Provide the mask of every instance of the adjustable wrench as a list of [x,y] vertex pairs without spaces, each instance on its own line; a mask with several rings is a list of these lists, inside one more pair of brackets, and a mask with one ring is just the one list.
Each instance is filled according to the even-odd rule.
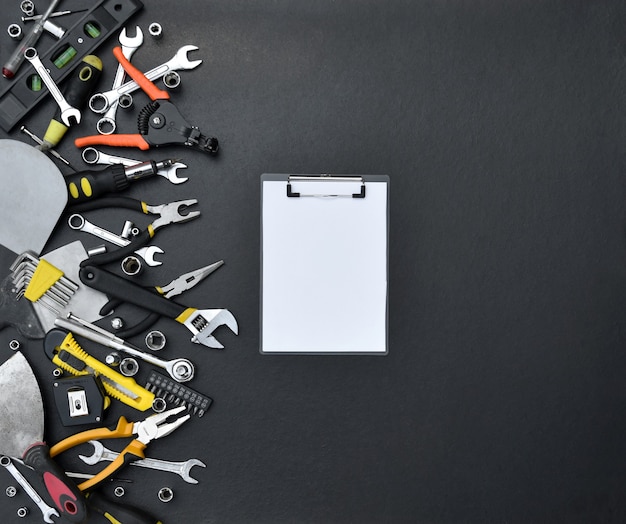
[[78,125],[81,120],[81,114],[80,110],[74,107],[69,104],[46,68],[41,61],[35,48],[29,47],[24,52],[24,56],[33,66],[43,81],[52,96],[59,106],[61,119],[66,126],[70,127],[73,119]]
[[[152,81],[172,71],[193,69],[202,63],[202,60],[198,60],[192,61],[188,59],[187,53],[198,49],[198,47],[193,45],[187,45],[180,48],[170,60],[144,74],[150,81]],[[135,81],[129,81],[118,88],[106,92],[94,94],[90,99],[89,106],[94,113],[101,114],[105,113],[111,105],[118,101],[121,96],[125,94],[129,94],[141,88]]]
[[[97,237],[105,240],[119,247],[126,247],[131,241],[106,230],[88,221],[81,214],[72,214],[68,220],[68,224],[72,229],[89,233]],[[165,253],[162,249],[156,246],[146,246],[135,251],[136,254],[143,258],[148,266],[158,266],[163,263],[154,259],[155,255]]]
[[[140,161],[104,153],[91,146],[84,149],[82,155],[83,160],[88,164],[112,165],[121,164],[125,166],[132,166],[141,163]],[[175,162],[168,167],[159,169],[156,174],[168,179],[172,184],[179,184],[187,181],[189,179],[177,176],[177,170],[187,168],[187,165],[180,162]]]
[[[194,466],[207,467],[204,463],[197,459],[192,459],[182,462],[173,462],[149,458],[144,458],[130,463],[136,466],[175,473],[181,476],[185,482],[197,485],[198,481],[190,476],[190,471]],[[79,458],[85,463],[89,465],[94,465],[101,461],[113,461],[117,459],[119,453],[109,450],[99,441],[92,440],[88,442],[94,446],[94,453],[90,456],[79,455]]]
[[10,457],[6,456],[0,456],[0,465],[2,466],[11,474],[41,511],[42,513],[44,522],[51,524],[55,523],[52,519],[53,516],[58,517],[60,516],[57,510],[50,506],[46,503],[23,475],[16,467]]
[[[136,25],[135,32],[135,37],[128,37],[126,33],[126,28],[123,28],[118,38],[120,44],[124,55],[129,61],[134,53],[143,43],[143,34],[140,27]],[[118,101],[114,101],[110,106],[104,115],[97,123],[97,129],[100,134],[110,134],[116,131],[116,121],[115,119],[118,106]],[[112,87],[112,91],[118,88],[123,84],[125,73],[122,65],[118,64]]]

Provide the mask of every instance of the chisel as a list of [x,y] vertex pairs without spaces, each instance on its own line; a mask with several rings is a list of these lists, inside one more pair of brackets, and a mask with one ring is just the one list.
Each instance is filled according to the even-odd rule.
[[69,195],[68,205],[74,204],[97,198],[109,193],[120,192],[128,188],[130,182],[154,175],[160,170],[175,164],[180,159],[167,159],[158,162],[148,161],[131,166],[124,166],[120,164],[111,165],[101,170],[85,170],[65,177]]

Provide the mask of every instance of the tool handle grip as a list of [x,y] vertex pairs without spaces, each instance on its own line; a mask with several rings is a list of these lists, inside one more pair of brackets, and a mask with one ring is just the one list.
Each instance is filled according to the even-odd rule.
[[79,277],[83,284],[129,303],[136,305],[172,319],[175,319],[187,310],[187,307],[165,298],[141,286],[119,276],[98,267],[91,265],[86,265],[79,270]]
[[[118,502],[114,502],[110,500],[96,490],[88,495],[87,503],[93,512],[102,515],[109,515],[114,521],[123,524],[163,524],[159,520],[139,509]],[[111,520],[107,518],[101,522],[110,524]]]
[[140,134],[112,134],[110,135],[92,135],[75,139],[75,145],[80,148],[97,145],[104,145],[116,147],[135,147],[143,150],[147,150],[151,147]]
[[127,74],[133,79],[150,98],[151,100],[164,99],[169,99],[170,97],[168,92],[160,89],[150,80],[124,56],[121,46],[118,46],[113,49],[113,53],[118,61],[122,66]]
[[41,442],[30,447],[23,456],[24,463],[32,467],[42,476],[45,487],[60,515],[67,523],[80,524],[88,522],[89,517],[86,502],[82,494],[74,482],[67,478],[63,470],[51,458],[48,446]]
[[107,166],[107,167],[101,170],[86,170],[65,177],[67,187],[69,196],[68,205],[70,205],[88,200],[97,198],[109,193],[121,192],[129,187],[130,182],[126,176],[124,166],[119,164]]
[[78,485],[78,488],[82,491],[88,490],[108,479],[118,470],[122,468],[126,465],[138,460],[145,458],[144,451],[147,445],[135,439],[120,453],[120,455],[99,473],[90,479]]
[[[89,55],[82,59],[82,65],[74,72],[72,77],[66,83],[63,93],[66,100],[72,106],[80,109],[84,107],[91,93],[99,80],[102,70],[102,62],[96,55]],[[44,135],[43,140],[46,148],[55,147],[61,140],[67,131],[68,127],[62,122],[60,108],[57,108],[54,116],[51,120],[49,125]]]

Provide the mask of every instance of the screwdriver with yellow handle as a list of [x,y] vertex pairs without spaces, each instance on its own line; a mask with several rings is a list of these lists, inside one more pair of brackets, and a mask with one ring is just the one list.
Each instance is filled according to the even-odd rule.
[[[63,94],[68,103],[74,107],[79,108],[84,107],[95,88],[102,72],[103,65],[100,58],[94,55],[87,55],[82,60],[81,64],[67,81],[64,87]],[[58,109],[51,120],[45,133],[41,143],[38,147],[40,150],[45,151],[56,146],[61,140],[69,128],[62,122],[60,109]]]
[[87,170],[72,174],[65,177],[69,195],[68,205],[70,205],[95,199],[106,194],[120,192],[128,188],[131,182],[139,180],[156,174],[162,169],[166,169],[179,161],[179,159],[166,159],[158,162],[152,160],[129,166],[118,164],[111,165],[101,170]]

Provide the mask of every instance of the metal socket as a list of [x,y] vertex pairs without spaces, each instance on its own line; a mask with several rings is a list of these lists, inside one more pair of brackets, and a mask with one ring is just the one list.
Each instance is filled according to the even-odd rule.
[[159,500],[166,503],[170,502],[173,498],[174,494],[172,489],[168,487],[164,487],[159,490],[158,495]]
[[169,89],[175,89],[179,86],[181,82],[181,78],[177,71],[170,71],[163,76],[163,81],[165,86]]
[[128,357],[121,360],[119,367],[121,373],[125,376],[131,377],[137,374],[139,369],[139,365],[136,359]]
[[22,28],[19,24],[15,23],[12,23],[8,26],[7,31],[10,37],[14,40],[18,41],[22,39],[23,37],[23,33]]
[[33,16],[35,12],[35,7],[34,3],[30,0],[23,0],[20,4],[20,8],[22,12],[23,12],[25,16]]
[[158,351],[164,348],[166,344],[166,337],[162,332],[157,330],[153,330],[146,335],[145,340],[146,346],[150,349],[154,351]]
[[159,39],[162,37],[163,31],[162,26],[158,23],[154,22],[149,25],[149,29],[148,30],[150,35],[155,39]]
[[141,273],[143,267],[141,262],[139,258],[133,255],[129,255],[122,260],[121,264],[121,268],[124,273],[129,276],[136,276]]

